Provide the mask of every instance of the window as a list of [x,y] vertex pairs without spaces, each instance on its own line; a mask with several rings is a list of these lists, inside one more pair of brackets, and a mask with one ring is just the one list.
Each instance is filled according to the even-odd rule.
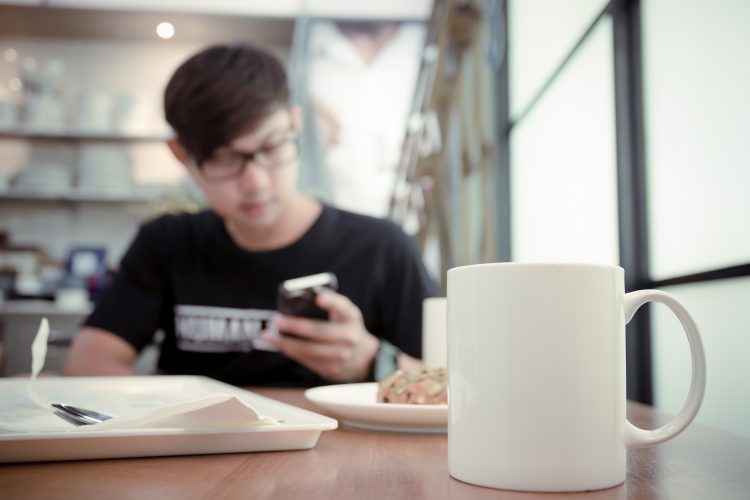
[[[750,106],[750,61],[746,55],[750,42],[750,3],[740,0],[723,0],[711,3],[652,0],[643,2],[641,12],[648,215],[649,269],[653,284],[675,294],[686,303],[700,326],[706,350],[708,373],[707,390],[699,420],[750,437],[750,405],[736,388],[750,379],[746,355],[750,350],[750,281],[747,277],[750,258],[750,152],[748,141]],[[652,325],[655,406],[675,414],[684,402],[690,371],[688,350],[675,319],[657,306]]]
[[[512,0],[507,3],[509,39],[507,156],[511,203],[507,218],[511,260],[575,260],[618,262],[626,269],[627,289],[659,288],[674,294],[686,304],[702,331],[708,366],[708,387],[698,421],[750,436],[750,404],[734,388],[750,379],[750,367],[745,358],[750,349],[750,196],[750,150],[747,137],[750,112],[750,61],[746,53],[750,43],[750,3],[743,0],[721,0],[712,3],[671,0],[613,0],[607,3],[594,1]],[[628,397],[650,403],[673,415],[680,411],[688,391],[690,364],[688,346],[677,320],[666,308],[656,305],[639,312],[628,327]]]

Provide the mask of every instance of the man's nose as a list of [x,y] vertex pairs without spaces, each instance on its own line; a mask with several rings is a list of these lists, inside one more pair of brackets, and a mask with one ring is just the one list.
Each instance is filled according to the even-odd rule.
[[241,188],[246,191],[254,191],[265,188],[266,186],[270,184],[270,177],[268,172],[264,168],[260,166],[252,158],[246,158],[239,180]]

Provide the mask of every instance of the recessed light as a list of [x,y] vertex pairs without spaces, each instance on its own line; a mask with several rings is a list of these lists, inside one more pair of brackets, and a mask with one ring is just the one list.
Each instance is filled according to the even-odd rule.
[[28,71],[32,71],[36,70],[37,66],[37,61],[32,57],[25,57],[23,61],[23,67]]
[[23,84],[19,77],[12,77],[8,82],[8,86],[11,91],[16,92],[20,91],[23,87]]
[[15,62],[18,58],[18,51],[12,48],[6,48],[3,53],[3,57],[6,62]]
[[163,39],[169,39],[173,37],[175,32],[175,28],[171,23],[167,22],[160,22],[156,28],[156,32],[159,37]]

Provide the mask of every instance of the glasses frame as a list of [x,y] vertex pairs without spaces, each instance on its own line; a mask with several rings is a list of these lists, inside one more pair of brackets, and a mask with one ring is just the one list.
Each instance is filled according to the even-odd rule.
[[291,164],[300,158],[300,145],[298,135],[292,126],[289,130],[289,135],[277,143],[277,148],[290,143],[294,145],[295,149],[295,154],[293,158],[281,163],[269,165],[257,161],[258,154],[262,154],[263,148],[259,148],[253,151],[247,152],[238,151],[233,149],[227,149],[228,152],[237,156],[241,159],[240,165],[236,172],[224,175],[216,176],[208,175],[204,165],[212,159],[194,160],[198,170],[203,178],[209,181],[222,181],[234,179],[241,177],[245,172],[250,162],[255,166],[268,173],[272,173]]

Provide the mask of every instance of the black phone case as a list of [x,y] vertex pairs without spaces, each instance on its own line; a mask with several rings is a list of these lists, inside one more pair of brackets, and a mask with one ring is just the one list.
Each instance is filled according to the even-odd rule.
[[282,284],[279,288],[277,299],[277,310],[284,315],[297,316],[316,319],[328,319],[328,312],[318,307],[315,303],[315,298],[318,292],[323,289],[337,290],[337,284],[335,276],[332,273],[330,282],[324,285],[320,285],[296,290],[285,290]]

